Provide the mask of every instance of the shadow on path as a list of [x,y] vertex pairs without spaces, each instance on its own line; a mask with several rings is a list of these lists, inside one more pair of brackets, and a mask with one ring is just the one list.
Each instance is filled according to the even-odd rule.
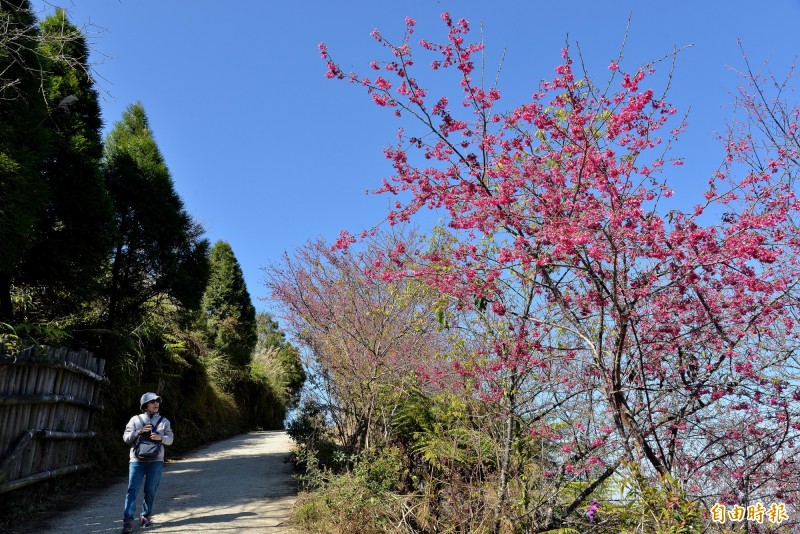
[[[154,522],[158,533],[205,531],[209,530],[231,532],[293,532],[286,526],[296,497],[296,485],[292,475],[292,466],[285,461],[291,449],[291,441],[283,431],[247,433],[212,444],[181,459],[168,462],[164,470],[155,505]],[[7,534],[80,534],[120,532],[122,525],[122,511],[127,479],[111,486],[77,509],[51,517],[43,524],[31,526],[28,530],[13,530]],[[141,512],[141,491],[137,514]],[[145,532],[137,527],[134,532]]]

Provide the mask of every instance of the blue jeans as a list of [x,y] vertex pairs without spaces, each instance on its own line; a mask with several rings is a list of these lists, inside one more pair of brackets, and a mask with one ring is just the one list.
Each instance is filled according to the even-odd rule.
[[144,479],[144,490],[143,515],[150,517],[152,514],[154,501],[156,493],[160,480],[164,465],[164,461],[154,461],[150,462],[133,462],[129,463],[129,480],[125,503],[124,520],[133,520],[136,509],[136,502],[138,491]]

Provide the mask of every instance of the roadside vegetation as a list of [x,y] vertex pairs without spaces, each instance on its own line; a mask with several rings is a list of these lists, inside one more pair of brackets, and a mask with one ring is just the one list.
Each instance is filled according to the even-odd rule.
[[[99,481],[124,473],[128,453],[120,437],[128,417],[139,411],[138,400],[144,391],[156,391],[164,398],[163,411],[173,422],[177,441],[170,451],[175,455],[221,437],[249,429],[281,429],[287,412],[296,402],[305,377],[298,354],[269,314],[256,314],[235,254],[227,242],[208,243],[203,229],[184,208],[142,104],[133,102],[102,139],[102,120],[85,37],[61,9],[37,21],[27,0],[0,2],[0,320],[0,340],[7,351],[38,345],[66,346],[89,350],[106,361],[107,384],[100,395],[106,409],[95,419],[94,480]],[[74,494],[68,478],[5,495],[1,525],[49,504],[56,494]]]
[[[0,1],[0,338],[7,349],[42,344],[82,347],[107,360],[106,409],[97,420],[96,478],[122,474],[127,456],[119,434],[143,390],[158,391],[178,436],[173,454],[237,431],[281,428],[288,412],[302,493],[296,509],[297,524],[311,533],[468,533],[771,532],[800,525],[800,363],[797,359],[800,233],[797,194],[800,110],[787,100],[792,79],[755,72],[744,55],[729,128],[720,135],[720,165],[697,192],[687,187],[674,146],[688,125],[669,101],[672,63],[679,54],[630,69],[619,57],[588,73],[589,59],[564,48],[552,78],[542,82],[529,103],[505,106],[499,84],[486,86],[476,64],[486,45],[471,34],[469,22],[442,15],[447,35],[439,42],[416,39],[410,17],[401,42],[389,42],[377,29],[372,35],[388,55],[369,64],[369,75],[343,71],[325,45],[319,45],[329,79],[349,81],[403,123],[396,145],[384,151],[395,173],[374,191],[393,197],[387,225],[334,241],[312,240],[265,268],[276,316],[256,313],[230,243],[211,243],[181,202],[142,105],[134,102],[102,139],[100,113],[84,38],[61,10],[38,22],[26,0]],[[67,478],[14,495],[3,508],[0,526],[70,487]],[[426,66],[456,82],[454,91],[440,95],[427,86]],[[431,209],[441,224],[423,234],[412,227]]]
[[[269,268],[267,284],[292,336],[308,355],[309,393],[288,428],[298,445],[304,493],[295,512],[299,524],[311,532],[505,533],[768,532],[798,528],[800,405],[797,315],[800,235],[797,196],[799,109],[790,102],[792,78],[757,73],[743,54],[729,130],[720,135],[720,165],[710,177],[683,177],[683,161],[673,148],[687,126],[667,97],[677,54],[630,70],[620,56],[594,70],[589,59],[565,47],[552,79],[543,80],[529,102],[513,106],[502,101],[501,78],[479,71],[487,56],[484,42],[470,33],[470,24],[444,13],[445,39],[416,38],[414,20],[407,18],[403,39],[390,41],[377,29],[372,35],[386,55],[371,62],[366,73],[344,71],[326,45],[319,44],[328,77],[365,91],[373,103],[395,115],[402,126],[393,145],[383,150],[394,172],[374,192],[391,196],[388,228],[342,235],[333,243],[311,242]],[[406,226],[424,222],[429,209],[441,223],[425,238]],[[439,93],[442,79],[454,82],[454,91]]]

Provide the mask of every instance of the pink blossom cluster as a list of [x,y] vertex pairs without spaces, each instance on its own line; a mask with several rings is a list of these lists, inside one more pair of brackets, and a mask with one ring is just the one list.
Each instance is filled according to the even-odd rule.
[[[474,56],[485,45],[469,42],[469,23],[444,15],[446,42],[419,41],[419,53],[434,54],[430,69],[456,69],[460,76],[460,105],[452,95],[430,96],[415,74],[412,20],[408,20],[404,42],[391,45],[377,30],[372,36],[391,51],[389,62],[370,64],[383,74],[373,79],[344,74],[320,45],[329,76],[361,83],[377,104],[410,118],[420,132],[409,136],[403,129],[395,146],[384,149],[393,172],[374,193],[392,195],[395,207],[388,215],[391,225],[415,220],[420,210],[436,210],[446,218],[446,236],[411,267],[404,264],[401,248],[372,268],[387,281],[410,275],[452,300],[457,317],[476,332],[467,350],[452,362],[456,370],[486,402],[503,403],[526,414],[531,436],[548,444],[562,466],[549,472],[564,483],[605,473],[625,460],[639,462],[650,472],[677,477],[686,487],[738,503],[744,493],[795,502],[800,411],[795,355],[797,347],[798,207],[794,182],[798,168],[797,109],[764,98],[765,80],[749,71],[738,102],[751,123],[733,127],[724,140],[724,161],[693,208],[665,209],[674,188],[671,177],[681,172],[682,158],[674,158],[671,173],[664,169],[671,143],[686,127],[673,107],[653,89],[642,89],[656,71],[652,64],[627,73],[617,60],[610,63],[607,90],[580,72],[566,49],[552,79],[544,81],[528,103],[499,110],[501,91],[476,83]],[[344,233],[336,247],[346,247],[356,241]],[[747,124],[762,127],[760,136]]]

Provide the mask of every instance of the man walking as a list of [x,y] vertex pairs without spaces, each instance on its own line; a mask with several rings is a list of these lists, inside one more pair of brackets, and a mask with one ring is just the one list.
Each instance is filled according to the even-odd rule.
[[174,438],[169,420],[160,415],[161,398],[155,393],[147,392],[140,398],[140,407],[143,413],[132,417],[126,426],[123,439],[130,447],[129,480],[125,502],[123,533],[131,533],[133,530],[137,496],[140,487],[144,480],[144,496],[142,513],[139,519],[142,527],[152,527],[152,515],[154,502],[164,465],[164,447],[172,444]]

